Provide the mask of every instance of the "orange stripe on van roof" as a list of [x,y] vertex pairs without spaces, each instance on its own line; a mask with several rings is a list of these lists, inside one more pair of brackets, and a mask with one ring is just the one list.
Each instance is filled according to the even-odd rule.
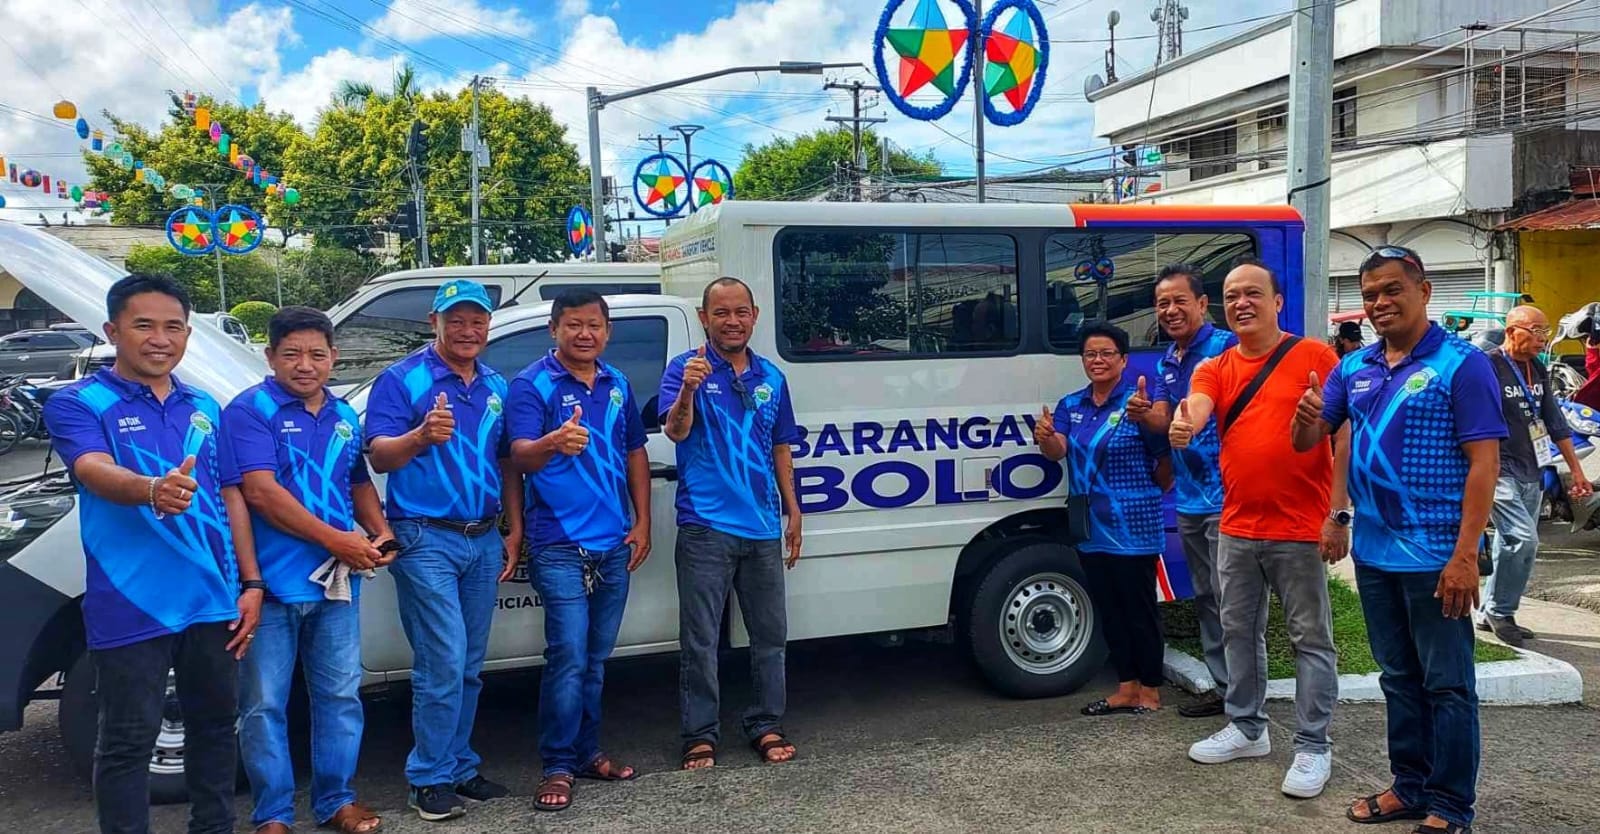
[[1149,222],[1246,221],[1304,222],[1296,209],[1288,205],[1260,205],[1238,206],[1212,205],[1133,204],[1069,204],[1078,227],[1100,222]]

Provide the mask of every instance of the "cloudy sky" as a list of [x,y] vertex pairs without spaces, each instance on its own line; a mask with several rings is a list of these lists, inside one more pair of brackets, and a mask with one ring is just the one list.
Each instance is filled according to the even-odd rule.
[[[475,73],[495,77],[503,91],[549,104],[586,160],[584,86],[613,91],[730,66],[789,60],[872,63],[872,38],[881,0],[252,0],[2,0],[0,9],[0,157],[72,180],[82,176],[78,140],[67,124],[49,118],[52,102],[71,98],[95,125],[104,109],[153,127],[167,108],[166,90],[194,90],[246,104],[260,100],[311,127],[339,82],[350,79],[388,87],[395,69],[410,62],[426,87],[458,88]],[[813,130],[849,108],[847,94],[822,90],[823,77],[764,75],[737,76],[617,104],[602,113],[603,160],[607,171],[625,181],[647,148],[637,137],[686,121],[708,126],[694,141],[696,159],[711,155],[735,168],[743,145]],[[1046,87],[1036,113],[1023,126],[987,129],[992,174],[1035,169],[1105,143],[1093,136],[1091,109],[1081,95],[1085,77],[1103,71],[1107,12],[1119,9],[1117,71],[1125,76],[1152,65],[1156,50],[1150,0],[1039,0],[1053,46]],[[873,114],[890,118],[881,128],[899,147],[934,153],[952,174],[972,173],[971,106],[959,107],[937,124],[908,120],[883,101]],[[1191,50],[1287,11],[1292,0],[1191,0],[1185,45]],[[61,208],[6,182],[0,188],[10,205],[0,217],[32,218],[34,203]],[[873,80],[864,69],[830,73],[834,80]]]

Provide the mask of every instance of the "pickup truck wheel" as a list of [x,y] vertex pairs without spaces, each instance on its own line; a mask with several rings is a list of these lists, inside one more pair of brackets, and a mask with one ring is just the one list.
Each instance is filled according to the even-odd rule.
[[988,681],[1000,692],[1020,699],[1065,695],[1083,686],[1105,663],[1106,649],[1099,633],[1099,624],[1077,556],[1070,548],[1054,542],[1026,543],[994,560],[980,579],[964,621],[971,655]]
[[[69,671],[59,704],[59,720],[60,732],[72,767],[84,780],[92,780],[98,717],[94,667],[86,652]],[[161,728],[150,759],[150,803],[155,805],[184,803],[188,797],[184,776],[184,735],[182,717],[170,675]]]

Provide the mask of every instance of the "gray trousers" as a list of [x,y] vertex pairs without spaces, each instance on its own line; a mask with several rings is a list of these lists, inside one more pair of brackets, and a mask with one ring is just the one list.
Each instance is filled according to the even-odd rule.
[[1331,749],[1327,733],[1338,691],[1335,651],[1331,627],[1331,612],[1325,569],[1316,543],[1251,540],[1220,534],[1219,549],[1220,611],[1230,683],[1225,695],[1225,710],[1233,724],[1250,739],[1257,739],[1266,728],[1267,651],[1265,637],[1268,615],[1268,589],[1276,593],[1282,604],[1290,639],[1296,653],[1296,708],[1298,727],[1294,738],[1296,752],[1325,753]]
[[1217,694],[1226,693],[1228,686],[1228,678],[1217,590],[1218,586],[1217,557],[1220,515],[1198,515],[1178,514],[1177,519],[1179,533],[1194,592],[1194,600],[1205,664],[1216,685]]
[[1542,484],[1538,481],[1525,483],[1503,476],[1497,479],[1492,508],[1497,544],[1494,553],[1494,571],[1488,579],[1482,595],[1484,615],[1499,618],[1514,617],[1531,576],[1538,548],[1538,519],[1543,500]]

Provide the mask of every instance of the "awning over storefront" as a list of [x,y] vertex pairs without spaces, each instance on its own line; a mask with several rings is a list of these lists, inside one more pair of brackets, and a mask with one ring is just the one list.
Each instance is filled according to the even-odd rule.
[[1600,229],[1600,199],[1586,197],[1569,201],[1505,222],[1495,228],[1500,231],[1554,231]]

